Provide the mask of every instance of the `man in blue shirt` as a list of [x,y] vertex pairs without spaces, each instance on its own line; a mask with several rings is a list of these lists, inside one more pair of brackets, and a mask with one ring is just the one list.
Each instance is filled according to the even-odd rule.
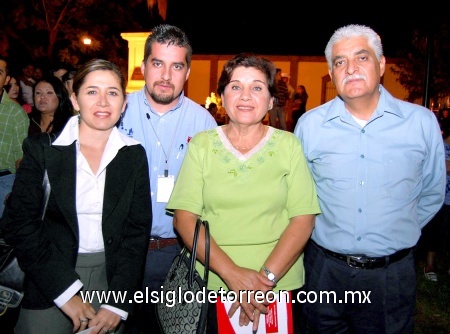
[[[416,275],[412,250],[421,235],[421,230],[437,212],[443,203],[445,190],[445,160],[443,143],[436,116],[426,108],[394,98],[379,82],[386,68],[380,37],[369,26],[349,25],[335,31],[325,49],[330,76],[339,94],[336,98],[304,114],[300,119],[294,131],[301,141],[316,184],[322,214],[317,216],[311,239],[305,251],[304,261],[306,278],[305,291],[319,298],[316,302],[308,302],[303,305],[303,313],[308,333],[412,333],[415,302]],[[319,299],[321,291],[331,292],[329,301]]]
[[[188,146],[190,139],[198,132],[215,127],[217,123],[206,109],[184,96],[183,87],[189,76],[192,56],[192,47],[185,33],[177,27],[163,24],[154,28],[146,41],[141,71],[145,79],[145,85],[141,91],[129,94],[127,108],[119,125],[120,130],[142,143],[146,150],[149,165],[153,216],[149,246],[143,284],[143,291],[150,300],[152,291],[160,291],[175,256],[180,252],[181,248],[173,228],[173,217],[167,214],[165,209]],[[159,333],[154,303],[150,302],[142,304],[134,322],[137,328],[141,325],[142,329],[135,328],[128,331],[129,334],[134,330],[138,333]]]

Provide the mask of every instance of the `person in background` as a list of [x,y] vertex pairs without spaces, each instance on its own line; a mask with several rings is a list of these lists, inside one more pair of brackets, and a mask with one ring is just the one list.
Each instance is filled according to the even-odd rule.
[[44,72],[45,72],[44,68],[40,65],[35,65],[34,74],[33,73],[33,78],[36,82],[41,80],[44,76]]
[[[240,291],[252,291],[287,290],[296,293],[303,284],[303,249],[313,229],[315,215],[320,213],[315,187],[298,139],[291,133],[266,126],[261,121],[273,106],[276,89],[275,75],[276,69],[271,61],[251,53],[243,53],[237,55],[225,64],[218,85],[218,91],[230,120],[228,124],[214,129],[201,132],[194,136],[191,141],[167,209],[174,212],[174,225],[186,245],[191,248],[196,221],[198,217],[209,222],[211,234],[210,267],[208,290],[233,290],[238,296]],[[240,312],[240,325],[248,325],[251,319],[253,332],[257,330],[260,313],[267,313],[266,307],[252,297],[249,304],[244,296],[242,302],[236,301],[229,313]],[[216,307],[212,302],[208,309],[207,333],[218,333]],[[198,249],[198,260],[204,261],[204,238]],[[197,269],[202,273],[203,267],[199,262]]]
[[214,117],[214,119],[216,119],[218,108],[216,103],[212,102],[209,105],[207,110],[209,111],[212,117]]
[[62,81],[64,85],[68,92],[69,96],[71,96],[73,92],[73,79],[77,70],[73,69],[68,71],[62,76]]
[[[48,147],[48,133],[26,138],[23,143],[24,157],[19,168],[12,192],[7,202],[6,216],[0,227],[5,234],[5,238],[15,249],[19,263],[25,273],[24,297],[15,334],[68,334],[92,328],[91,334],[104,333],[124,333],[123,323],[133,309],[133,304],[110,299],[102,304],[96,297],[91,301],[83,301],[80,292],[121,292],[132,296],[140,287],[147,248],[151,216],[150,191],[147,160],[144,148],[136,141],[120,133],[115,126],[125,108],[126,102],[125,90],[126,82],[119,68],[111,62],[99,58],[84,64],[74,78],[72,102],[81,114],[72,117],[52,145]],[[43,221],[39,217],[42,195],[42,180],[45,168],[51,188],[47,211]]]
[[290,80],[291,76],[287,73],[283,72],[281,75],[282,80],[285,82],[288,89],[288,93],[289,95],[288,100],[291,100],[295,92],[295,90],[290,84]]
[[306,105],[309,97],[307,93],[306,89],[304,85],[298,85],[296,91],[293,96],[292,103],[292,116],[294,129],[297,123],[299,118],[306,112]]
[[73,107],[68,94],[61,80],[55,77],[50,75],[37,82],[33,88],[34,101],[34,105],[30,114],[30,124],[28,134],[31,135],[42,132],[55,133],[59,132],[63,129],[67,122],[73,115]]
[[18,77],[12,74],[10,77],[9,84],[5,85],[5,89],[9,97],[14,101],[21,105],[24,110],[25,110],[27,114],[31,112],[32,108],[33,107],[29,104],[24,102],[22,98],[21,89],[19,82]]
[[9,97],[4,87],[9,83],[10,78],[7,58],[0,55],[0,217],[2,216],[4,208],[4,201],[6,197],[11,191],[15,176],[16,171],[22,158],[22,141],[26,138],[29,125],[29,119],[27,114],[21,106]]
[[286,120],[286,130],[293,132],[292,115],[292,107],[293,97],[296,90],[290,85],[290,81],[291,77],[288,73],[284,72],[280,74],[282,80],[286,85],[288,92],[288,96],[285,103],[284,109]]
[[[0,219],[4,211],[4,206],[5,200],[10,193],[12,189],[17,169],[22,158],[22,142],[27,136],[27,132],[29,124],[29,119],[26,113],[20,105],[11,99],[4,88],[6,83],[10,80],[8,62],[7,58],[0,55]],[[0,316],[0,327],[3,334],[12,334],[18,317],[18,312],[19,308],[8,308],[5,313]]]
[[19,81],[21,88],[22,99],[24,102],[33,106],[34,101],[33,100],[33,87],[36,82],[33,78],[35,69],[34,65],[30,62],[29,62],[25,64],[25,65],[22,69],[22,76],[20,76]]
[[276,72],[277,92],[275,97],[275,101],[272,109],[269,110],[269,124],[273,127],[277,127],[282,130],[287,130],[286,119],[286,113],[285,109],[286,103],[289,97],[289,94],[287,86],[281,76],[281,69],[277,67]]
[[438,115],[438,121],[441,127],[441,129],[445,129],[450,128],[450,108],[444,108],[441,110],[439,110]]
[[[149,164],[153,215],[152,229],[148,236],[148,252],[142,289],[146,293],[160,291],[175,256],[179,254],[181,248],[172,224],[172,216],[166,213],[165,208],[186,152],[190,140],[197,132],[218,126],[216,122],[207,110],[184,95],[183,88],[189,76],[192,57],[192,46],[185,32],[175,26],[163,24],[154,27],[146,41],[141,71],[145,79],[145,84],[141,91],[128,94],[128,105],[118,129],[142,143],[146,150]],[[159,329],[156,313],[156,303],[142,303],[136,320],[131,325],[128,333],[158,333]]]
[[66,62],[61,62],[57,64],[56,64],[51,71],[53,75],[59,79],[59,80],[63,81],[63,76],[68,72],[74,70],[74,67],[70,64]]
[[419,241],[419,249],[422,248],[425,250],[425,265],[423,269],[424,276],[428,281],[437,282],[438,278],[436,272],[436,258],[439,253],[445,254],[445,245],[448,241],[445,239],[448,238],[450,215],[450,128],[445,121],[441,126],[444,143],[446,164],[446,191],[444,203],[439,211],[423,229],[421,237]]
[[[413,250],[418,242],[422,229],[438,211],[443,203],[445,191],[445,166],[444,145],[436,117],[427,108],[394,98],[380,83],[386,67],[380,36],[368,26],[350,24],[336,30],[328,42],[325,51],[330,77],[339,95],[330,101],[305,113],[299,120],[294,132],[300,139],[317,188],[322,214],[317,216],[314,230],[305,252],[306,294],[318,294],[322,291],[333,291],[340,302],[314,303],[303,303],[303,314],[305,318],[305,333],[413,333],[413,321],[416,298],[416,274]],[[347,291],[360,292],[359,299],[349,303]]]

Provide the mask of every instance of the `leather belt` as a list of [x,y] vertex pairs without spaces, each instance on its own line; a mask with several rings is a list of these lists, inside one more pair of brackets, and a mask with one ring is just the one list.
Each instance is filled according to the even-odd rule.
[[352,255],[337,253],[322,247],[313,241],[311,240],[316,245],[327,254],[333,257],[346,263],[349,267],[363,269],[373,269],[386,267],[390,264],[398,261],[410,254],[413,248],[409,248],[398,251],[390,255],[381,257],[368,257],[364,255]]
[[8,169],[2,169],[4,170],[0,170],[0,177],[1,177],[12,174]]
[[151,250],[155,250],[167,247],[173,245],[178,244],[178,239],[176,238],[161,238],[151,237],[150,236],[148,249]]

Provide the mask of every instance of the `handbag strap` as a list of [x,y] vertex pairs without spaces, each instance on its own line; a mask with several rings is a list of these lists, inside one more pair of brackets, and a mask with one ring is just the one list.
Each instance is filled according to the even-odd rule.
[[[44,172],[42,187],[43,189],[43,194],[44,194],[41,207],[41,214],[40,216],[42,221],[45,218],[49,197],[51,190],[51,188],[48,176],[47,169],[45,169]],[[49,133],[46,133],[48,137],[48,145],[51,146],[52,144],[52,138],[51,138]],[[44,163],[45,165],[45,160]]]
[[209,274],[209,269],[210,247],[210,238],[209,225],[208,221],[202,221],[201,219],[197,219],[194,235],[192,250],[190,259],[190,263],[188,281],[188,285],[191,286],[194,280],[195,267],[197,250],[198,244],[198,239],[201,225],[204,225],[205,233],[205,252],[204,269],[204,273],[203,280],[206,286],[207,286]]
[[49,197],[51,190],[51,188],[48,177],[47,169],[44,170],[43,184],[42,184],[44,195],[42,202],[41,211],[41,220],[44,220],[47,208]]

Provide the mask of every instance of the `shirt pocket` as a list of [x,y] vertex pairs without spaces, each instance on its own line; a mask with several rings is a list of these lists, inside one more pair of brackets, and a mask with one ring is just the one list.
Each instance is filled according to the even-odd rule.
[[420,192],[420,186],[422,179],[422,155],[418,152],[410,152],[405,154],[394,157],[390,156],[386,158],[384,166],[384,191],[387,196],[394,199],[407,199],[415,196],[414,191]]

